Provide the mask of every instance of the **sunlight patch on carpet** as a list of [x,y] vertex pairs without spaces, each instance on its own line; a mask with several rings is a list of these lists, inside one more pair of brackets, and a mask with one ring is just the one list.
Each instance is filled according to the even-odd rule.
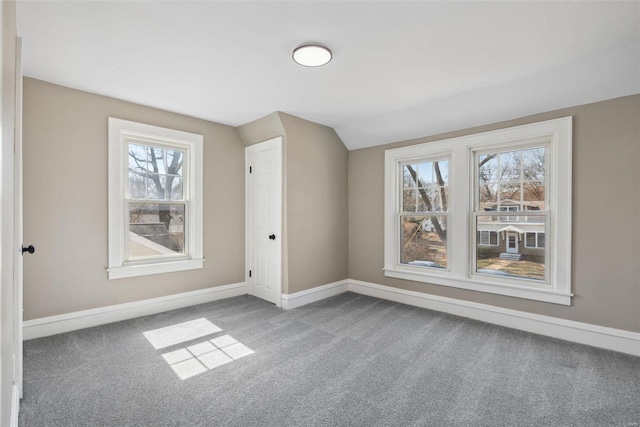
[[221,329],[205,318],[201,318],[190,321],[150,331],[144,332],[143,334],[155,349],[161,349],[195,339],[221,331]]
[[[162,357],[182,381],[255,353],[248,347],[229,335],[223,335],[218,337],[164,353]],[[222,331],[221,329],[206,319],[202,318],[142,333],[156,350],[168,347]]]

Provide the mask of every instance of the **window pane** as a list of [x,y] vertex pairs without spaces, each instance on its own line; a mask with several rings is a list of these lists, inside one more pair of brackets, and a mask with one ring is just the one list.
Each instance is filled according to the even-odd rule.
[[494,245],[498,245],[498,233],[496,232],[490,232],[490,244],[496,246]]
[[165,150],[161,148],[153,147],[149,147],[149,171],[155,173],[164,174],[166,173],[165,162]]
[[536,247],[535,242],[536,232],[540,237],[545,230],[544,217],[540,216],[536,217],[537,222],[527,222],[525,215],[509,217],[477,215],[476,231],[480,234],[486,231],[496,232],[496,246],[489,246],[481,245],[479,238],[476,250],[476,257],[477,273],[498,276],[530,279],[535,280],[545,280],[545,269],[546,264],[544,248]]
[[447,268],[447,256],[446,229],[447,215],[440,216],[418,217],[403,216],[401,222],[401,263],[416,266],[438,268]]
[[418,164],[418,171],[419,185],[422,187],[435,183],[434,176],[433,166],[432,162],[427,162]]
[[545,184],[541,181],[523,182],[523,202],[529,202],[524,204],[527,210],[545,210]]
[[183,182],[181,177],[173,176],[166,176],[166,186],[168,190],[167,199],[170,200],[183,200],[183,191],[182,182]]
[[146,174],[140,173],[129,172],[129,197],[131,198],[142,199],[146,197]]
[[545,246],[545,233],[539,233],[538,236],[538,247],[540,248],[544,248]]
[[416,187],[416,183],[414,178],[413,177],[413,173],[415,173],[417,168],[417,165],[405,165],[403,168],[403,188],[414,188]]
[[479,210],[490,211],[494,211],[497,209],[498,197],[498,185],[496,184],[481,183],[479,186]]
[[499,179],[501,181],[519,181],[521,178],[521,172],[520,168],[521,164],[521,151],[514,151],[510,152],[501,153],[499,157],[500,168]]
[[164,175],[153,174],[149,174],[147,178],[147,194],[146,198],[154,200],[165,200],[165,190],[166,180]]
[[500,205],[511,204],[520,202],[521,187],[519,182],[502,182],[499,187],[499,191]]
[[404,212],[416,212],[416,191],[414,190],[404,190],[403,193],[403,208],[402,208]]
[[181,255],[185,254],[184,246],[185,214],[185,206],[181,204],[153,204],[129,203],[129,241],[127,259],[131,260]]
[[478,166],[479,182],[480,184],[494,182],[498,182],[498,159],[496,154],[487,154],[478,156]]
[[133,144],[129,144],[128,158],[129,160],[129,171],[147,172],[147,147],[142,145]]
[[531,181],[540,181],[544,182],[545,178],[545,148],[537,148],[533,149],[525,150],[522,152],[523,156],[523,179]]
[[418,190],[418,212],[438,212],[442,211],[442,206],[440,196],[440,192],[438,187],[431,185],[426,188]]
[[447,186],[448,184],[449,170],[448,166],[449,162],[448,160],[442,160],[434,162],[434,168],[436,183],[441,186]]
[[167,167],[167,174],[176,175],[182,176],[183,151],[179,150],[167,150],[166,153],[167,161],[166,159]]

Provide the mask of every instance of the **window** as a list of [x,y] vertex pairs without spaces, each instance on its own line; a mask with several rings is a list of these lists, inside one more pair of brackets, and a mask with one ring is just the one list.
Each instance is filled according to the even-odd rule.
[[110,279],[202,268],[202,136],[148,125],[110,118],[109,123],[109,266],[108,271]]
[[480,231],[479,232],[479,244],[485,246],[497,246],[498,244],[498,233],[494,231],[486,231],[482,230]]
[[570,305],[571,191],[571,117],[458,138],[387,150],[385,156],[385,276]]
[[545,233],[526,233],[525,244],[526,248],[545,248]]

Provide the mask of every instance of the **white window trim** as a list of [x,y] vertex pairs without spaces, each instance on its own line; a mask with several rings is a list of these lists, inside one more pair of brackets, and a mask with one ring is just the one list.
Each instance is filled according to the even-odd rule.
[[[109,118],[108,159],[109,163],[108,218],[109,253],[107,270],[109,279],[115,279],[203,268],[203,139],[201,135],[113,118]],[[126,156],[129,138],[147,140],[179,147],[184,150],[189,166],[186,171],[189,184],[186,189],[185,198],[189,200],[189,209],[187,215],[187,237],[186,241],[188,255],[183,258],[161,258],[126,263],[125,258],[127,225],[125,219],[127,215],[124,195],[126,190],[125,173],[128,169]]]
[[[453,287],[567,305],[571,305],[571,248],[572,150],[572,117],[558,119],[444,140],[387,150],[385,154],[385,276]],[[526,145],[533,140],[548,140],[547,188],[550,211],[546,239],[548,283],[472,274],[473,258],[473,248],[476,243],[476,237],[472,223],[473,192],[474,179],[473,156],[477,151],[508,146]],[[439,271],[404,265],[399,262],[399,235],[398,196],[401,180],[399,165],[406,162],[443,155],[452,157],[449,166],[449,203],[450,221],[448,225],[449,271]]]

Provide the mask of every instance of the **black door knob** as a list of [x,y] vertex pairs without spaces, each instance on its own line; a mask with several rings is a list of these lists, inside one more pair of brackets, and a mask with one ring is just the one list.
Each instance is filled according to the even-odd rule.
[[275,240],[276,237],[275,234],[272,234],[268,236],[269,239],[274,240]]
[[33,254],[35,251],[35,247],[32,245],[27,246],[29,247],[22,247],[22,254],[25,254],[23,253],[28,252],[29,254]]

